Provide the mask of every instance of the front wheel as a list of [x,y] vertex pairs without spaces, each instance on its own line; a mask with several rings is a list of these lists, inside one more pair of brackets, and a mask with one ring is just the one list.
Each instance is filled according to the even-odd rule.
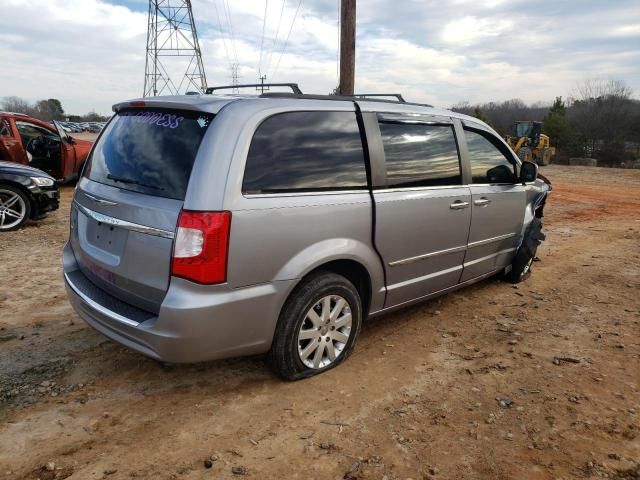
[[13,230],[17,229],[25,223],[29,218],[31,210],[31,206],[28,197],[19,189],[13,186],[0,184],[0,232]]
[[530,275],[532,265],[536,256],[537,248],[546,237],[542,231],[542,223],[540,218],[535,217],[527,229],[522,243],[518,250],[511,266],[511,270],[508,275],[508,279],[513,283],[519,283],[527,279]]
[[362,321],[362,303],[359,295],[352,283],[340,275],[327,272],[321,272],[306,279],[296,288],[285,304],[279,318],[269,356],[269,362],[277,374],[288,380],[295,380],[315,375],[337,366],[350,355],[355,345]]
[[540,151],[540,154],[538,160],[538,165],[543,166],[547,166],[550,164],[551,158],[551,151],[547,146]]

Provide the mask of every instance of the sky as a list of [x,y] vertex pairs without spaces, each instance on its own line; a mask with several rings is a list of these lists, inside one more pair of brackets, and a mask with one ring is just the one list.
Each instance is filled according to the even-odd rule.
[[[401,92],[406,99],[447,108],[462,101],[477,103],[520,98],[527,102],[551,103],[556,95],[570,96],[580,82],[589,79],[615,79],[624,81],[640,99],[640,5],[637,0],[357,0],[356,92]],[[0,31],[0,96],[17,96],[33,101],[44,98],[59,98],[68,113],[82,114],[92,110],[107,115],[115,102],[143,96],[148,1],[144,0],[1,0]],[[305,93],[329,94],[338,83],[339,0],[191,0],[209,86],[231,84],[231,65],[237,61],[240,83],[256,83],[260,72],[273,82],[297,82]],[[171,72],[180,68],[175,62],[167,66]]]

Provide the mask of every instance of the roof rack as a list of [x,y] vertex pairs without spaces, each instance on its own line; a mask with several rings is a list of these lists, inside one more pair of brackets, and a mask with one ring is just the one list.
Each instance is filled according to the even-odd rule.
[[291,88],[292,92],[297,95],[302,95],[302,92],[299,87],[296,83],[260,83],[256,84],[251,84],[231,85],[211,87],[206,88],[205,93],[210,94],[217,90],[227,89],[250,88],[254,87],[257,89],[255,90],[272,87],[286,87]]
[[366,99],[370,97],[394,97],[398,100],[397,101],[402,103],[406,103],[405,99],[403,98],[401,94],[397,93],[381,93],[363,94],[357,93],[359,94],[350,95],[348,95],[358,99]]
[[[298,94],[286,92],[267,92],[260,95],[260,98],[292,98],[318,100],[349,101],[353,102],[355,100],[364,100],[371,102],[389,103],[416,106],[420,106],[433,108],[433,105],[429,104],[424,104],[404,101],[381,98],[367,98],[370,96],[359,96],[355,95],[351,96],[337,95],[302,94]],[[380,96],[389,96],[389,94],[385,95]]]

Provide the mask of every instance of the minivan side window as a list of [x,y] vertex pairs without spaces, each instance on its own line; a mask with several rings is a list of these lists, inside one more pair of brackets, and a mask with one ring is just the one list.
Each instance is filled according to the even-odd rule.
[[300,111],[277,114],[266,119],[257,129],[251,142],[247,158],[242,189],[245,194],[358,189],[367,187],[367,176],[362,142],[355,112]]
[[381,121],[379,125],[385,154],[387,174],[387,184],[388,188],[409,187],[461,185],[460,162],[453,127],[448,125],[417,124]]
[[516,178],[513,160],[506,155],[489,137],[488,135],[474,130],[465,129],[465,133],[469,154],[473,184],[485,184],[516,183]]

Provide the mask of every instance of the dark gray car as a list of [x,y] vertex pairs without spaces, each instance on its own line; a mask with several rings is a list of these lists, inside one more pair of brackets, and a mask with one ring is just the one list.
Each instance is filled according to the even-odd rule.
[[442,294],[504,271],[516,282],[526,278],[542,235],[540,220],[549,185],[537,177],[537,166],[520,161],[493,129],[474,118],[447,111],[400,102],[284,94],[257,96],[196,95],[148,98],[114,105],[115,114],[95,143],[75,193],[71,213],[70,239],[64,250],[64,273],[70,300],[80,316],[105,335],[151,357],[170,362],[191,362],[268,352],[270,363],[286,379],[302,378],[335,367],[351,353],[364,319]]

